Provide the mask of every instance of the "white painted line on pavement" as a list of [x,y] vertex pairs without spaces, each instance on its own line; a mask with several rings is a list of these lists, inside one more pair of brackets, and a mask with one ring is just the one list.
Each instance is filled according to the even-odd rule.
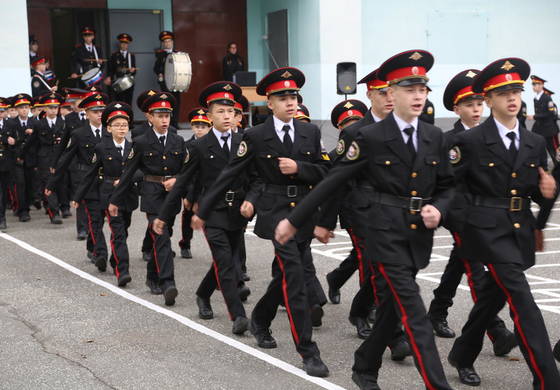
[[84,279],[109,290],[114,293],[124,298],[177,321],[194,330],[248,354],[296,376],[315,384],[325,389],[334,390],[344,390],[344,388],[321,378],[309,376],[302,370],[290,364],[236,340],[219,333],[173,311],[157,305],[134,295],[116,286],[104,281],[65,262],[8,234],[0,233],[0,237],[17,245],[24,249],[37,255],[51,262]]

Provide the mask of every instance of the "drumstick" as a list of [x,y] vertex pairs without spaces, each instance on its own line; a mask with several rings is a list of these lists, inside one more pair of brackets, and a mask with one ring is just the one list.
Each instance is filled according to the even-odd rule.
[[84,61],[95,62],[106,62],[109,60],[105,59],[101,59],[103,58],[98,59],[86,58],[88,59],[83,59]]

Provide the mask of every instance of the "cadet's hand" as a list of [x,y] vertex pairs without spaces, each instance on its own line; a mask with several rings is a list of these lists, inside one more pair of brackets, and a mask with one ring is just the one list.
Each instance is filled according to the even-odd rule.
[[248,201],[244,201],[240,207],[240,212],[242,216],[248,219],[252,218],[254,214],[254,207],[252,203]]
[[556,182],[554,178],[549,174],[541,167],[539,167],[538,170],[540,178],[539,183],[539,188],[541,193],[545,198],[549,199],[553,199],[556,191]]
[[118,179],[114,181],[113,182],[113,186],[115,187],[119,184],[120,180]]
[[74,201],[70,201],[72,202],[70,204],[72,208],[77,209],[79,206],[78,202]]
[[171,178],[163,182],[164,187],[167,192],[171,191],[176,181],[176,178]]
[[75,73],[72,73],[70,76],[70,78],[75,79],[79,77],[79,75]]
[[55,174],[56,171],[55,168],[51,167],[50,166],[49,171],[51,174]]
[[195,204],[194,202],[192,209],[193,213],[195,213],[195,215],[198,211],[199,205],[197,201]]
[[164,221],[163,221],[158,218],[157,218],[153,221],[152,228],[152,229],[156,234],[161,235],[163,234],[163,232],[165,225],[166,225]]
[[13,144],[14,146],[16,142],[14,138],[12,137],[8,137],[8,144],[13,146]]
[[58,86],[56,85],[52,87],[51,90],[52,92],[56,92],[58,88]]
[[195,214],[192,218],[191,221],[191,228],[194,230],[201,230],[204,226],[205,221],[200,218]]
[[535,241],[535,250],[536,252],[540,252],[544,251],[544,235],[543,231],[539,229],[535,229],[534,231]]
[[183,206],[185,210],[191,210],[192,206],[191,202],[187,199],[183,199]]
[[297,231],[297,229],[290,223],[288,219],[283,219],[277,224],[275,231],[275,240],[283,245],[287,243],[290,239],[294,237]]
[[118,206],[115,205],[111,203],[108,207],[108,211],[110,216],[117,217],[118,215]]
[[33,129],[29,128],[28,127],[25,131],[25,134],[29,135],[33,133]]
[[293,160],[289,158],[280,157],[278,158],[279,162],[279,167],[282,174],[287,175],[292,175],[297,173],[298,172],[298,168],[297,163]]
[[111,85],[111,79],[110,77],[106,77],[104,80],[104,84],[108,86]]
[[46,188],[45,188],[44,192],[45,196],[47,196],[48,197],[52,195],[52,191]]
[[319,226],[315,226],[314,231],[314,237],[321,242],[321,243],[326,244],[329,242],[330,238],[334,238],[334,233],[331,231],[323,227]]
[[425,205],[421,210],[421,216],[423,220],[425,226],[429,229],[434,229],[438,226],[441,219],[441,213],[437,208],[432,205]]
[[534,120],[534,115],[527,115],[526,119],[527,118],[529,120]]

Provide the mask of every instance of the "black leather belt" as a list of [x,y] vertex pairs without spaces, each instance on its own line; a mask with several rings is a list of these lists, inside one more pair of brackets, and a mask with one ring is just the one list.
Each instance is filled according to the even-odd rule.
[[299,196],[303,196],[309,193],[313,187],[312,185],[284,185],[270,184],[266,184],[265,187],[264,192],[275,194],[284,195],[290,198],[295,198]]
[[477,195],[473,197],[473,206],[479,206],[493,208],[504,209],[512,212],[516,212],[521,211],[530,207],[530,199],[521,197],[502,198],[494,197],[485,197]]
[[162,183],[168,180],[175,177],[174,175],[166,176],[149,175],[145,175],[144,177],[144,181],[152,182],[157,183]]
[[418,197],[403,197],[381,192],[374,191],[372,187],[366,186],[361,186],[358,188],[363,188],[367,191],[373,202],[378,203],[384,205],[406,209],[412,212],[420,212],[423,206],[430,203],[432,199],[431,197],[426,198]]

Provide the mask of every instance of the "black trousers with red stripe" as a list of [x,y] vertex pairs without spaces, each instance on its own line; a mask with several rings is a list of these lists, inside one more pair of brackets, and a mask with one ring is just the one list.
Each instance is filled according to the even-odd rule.
[[101,257],[107,259],[108,255],[107,245],[103,231],[103,227],[105,215],[105,210],[101,208],[100,204],[98,200],[83,200],[82,203],[86,215],[87,221],[88,236],[86,245],[88,250],[93,253],[94,258]]
[[190,225],[192,217],[195,214],[190,210],[183,208],[181,216],[181,230],[182,236],[178,246],[182,249],[186,249],[184,248],[190,249],[191,245],[191,241],[193,237],[193,230]]
[[159,235],[154,232],[151,227],[153,222],[158,216],[155,214],[146,214],[149,223],[148,230],[149,238],[147,244],[151,249],[151,258],[147,264],[147,279],[158,282],[163,289],[175,284],[174,275],[174,258],[171,247],[171,229],[167,226],[173,226],[174,222],[174,218],[164,229],[163,234]]
[[374,263],[376,289],[379,303],[376,313],[376,321],[372,333],[355,352],[353,371],[372,375],[376,377],[382,364],[382,357],[392,337],[399,320],[401,319],[417,368],[428,390],[450,390],[451,388],[446,379],[434,338],[432,326],[427,317],[425,307],[421,297],[419,287],[415,280],[417,269],[399,264],[390,264]]
[[46,210],[51,220],[54,216],[59,214],[59,199],[58,195],[61,189],[64,187],[65,183],[61,181],[57,184],[56,188],[50,196],[45,196],[44,191],[45,187],[50,177],[49,164],[49,158],[41,157],[39,160],[38,174],[39,178],[38,195],[43,201],[43,206]]
[[[453,304],[453,299],[464,274],[467,278],[468,283],[473,301],[476,302],[485,282],[486,272],[482,263],[459,258],[456,247],[461,243],[456,241],[438,287],[433,291],[434,297],[429,308],[428,314],[432,319],[445,320],[448,315],[448,310]],[[493,340],[497,335],[505,326],[504,321],[498,316],[494,316],[488,325],[487,329],[489,337]]]
[[14,174],[15,184],[14,188],[18,206],[17,211],[18,215],[29,214],[30,206],[33,202],[36,195],[36,189],[38,185],[37,178],[37,167],[25,167],[21,165],[16,165]]
[[228,231],[223,229],[212,227],[205,227],[205,235],[213,257],[213,263],[198,288],[196,294],[203,298],[210,298],[217,286],[219,287],[224,298],[229,314],[230,319],[233,320],[239,317],[246,317],[245,310],[238,294],[239,278],[235,263],[239,250],[240,243],[243,235],[243,230]]
[[305,253],[309,248],[310,240],[299,242],[292,240],[283,245],[272,239],[275,250],[275,261],[281,272],[273,272],[273,277],[264,295],[256,304],[252,313],[252,321],[260,328],[269,328],[276,315],[279,304],[283,301],[287,312],[291,330],[296,349],[303,358],[318,355],[319,351],[317,345],[312,340],[312,327],[310,313],[305,284],[304,275],[303,260]]
[[557,150],[560,144],[559,141],[559,136],[560,135],[556,134],[552,136],[545,137],[546,143],[546,148],[552,159],[552,161],[557,161]]
[[469,367],[473,365],[482,348],[487,323],[508,303],[515,328],[515,333],[521,350],[534,378],[532,387],[536,390],[547,390],[560,389],[560,376],[553,356],[549,338],[541,312],[535,302],[521,265],[504,263],[500,264],[486,264],[490,271],[486,276],[484,285],[464,327],[461,336],[456,339],[450,354],[460,367]]
[[105,213],[111,234],[110,243],[111,253],[110,263],[114,270],[117,279],[123,274],[129,274],[129,253],[127,243],[128,231],[131,221],[132,212],[120,210],[117,216],[113,217],[105,209]]

